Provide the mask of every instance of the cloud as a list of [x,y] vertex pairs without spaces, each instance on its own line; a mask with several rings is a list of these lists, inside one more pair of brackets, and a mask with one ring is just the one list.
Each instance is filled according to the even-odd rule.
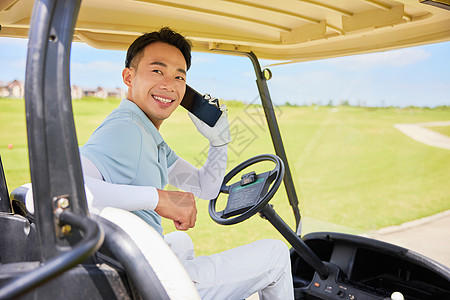
[[[345,79],[338,76],[331,71],[323,70],[315,70],[300,72],[295,72],[291,71],[287,72],[280,69],[274,69],[274,77],[269,82],[269,86],[273,99],[274,103],[280,104],[287,102],[301,104],[310,103],[312,100],[317,101],[318,99],[322,99],[322,101],[327,101],[331,98],[333,98],[342,93],[343,84],[342,84]],[[333,96],[329,97],[331,93]]]
[[26,64],[26,59],[24,58],[20,59],[0,59],[0,64],[2,67],[2,69],[8,70],[14,69],[18,69],[25,70]]
[[319,70],[315,71],[309,71],[300,73],[288,72],[283,73],[282,71],[277,70],[277,73],[274,72],[274,76],[272,80],[271,78],[270,84],[275,85],[284,89],[295,90],[299,88],[308,87],[319,85],[325,85],[330,86],[330,84],[334,83],[337,79],[333,73],[329,71]]
[[26,47],[28,42],[28,39],[20,38],[15,38],[1,37],[0,39],[0,43],[2,47]]
[[72,62],[71,67],[74,70],[81,70],[84,72],[94,71],[97,72],[117,72],[121,73],[124,67],[120,64],[115,63],[117,62],[105,61],[98,60],[96,61],[92,61],[85,63],[76,62]]
[[216,59],[210,55],[209,56],[202,53],[203,54],[196,53],[192,53],[192,66],[198,67],[196,66],[202,65],[216,63]]
[[27,40],[23,39],[17,39],[1,37],[0,40],[0,80],[5,81],[9,81],[15,79],[23,80],[25,74],[26,58]]
[[81,85],[87,87],[101,86],[110,87],[121,86],[123,85],[121,76],[123,68],[123,65],[116,62],[111,61],[97,60],[87,62],[71,62],[71,83]]
[[407,49],[395,50],[384,52],[369,54],[365,54],[341,58],[335,60],[331,63],[348,69],[365,69],[381,67],[402,67],[418,63],[427,60],[432,54],[420,48],[409,48]]
[[24,59],[0,59],[0,80],[4,81],[8,81],[16,79],[20,80],[24,80],[25,77],[26,59],[22,58]]

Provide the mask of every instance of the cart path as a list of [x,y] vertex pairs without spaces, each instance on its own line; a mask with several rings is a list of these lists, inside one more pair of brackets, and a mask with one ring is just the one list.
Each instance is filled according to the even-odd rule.
[[431,146],[450,150],[450,137],[447,136],[434,131],[425,127],[444,126],[450,126],[450,121],[444,121],[440,122],[429,122],[425,123],[403,124],[396,124],[393,126],[411,138],[417,141],[425,144]]
[[[402,224],[381,229],[375,232],[367,234],[370,237],[401,246],[422,254],[431,258],[440,263],[450,267],[450,209],[438,214]],[[407,124],[396,124],[393,126],[411,138],[427,145],[450,150],[450,137],[439,133],[429,129],[426,127],[443,126],[450,126],[450,121],[442,121],[440,122],[434,122]]]
[[400,225],[383,228],[374,232],[372,232],[362,235],[372,238],[397,245],[411,250],[426,256],[450,268],[450,209],[443,212],[416,220],[404,223]]

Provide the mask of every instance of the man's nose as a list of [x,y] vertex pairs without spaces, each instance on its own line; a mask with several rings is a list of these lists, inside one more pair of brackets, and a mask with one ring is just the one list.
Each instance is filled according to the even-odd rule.
[[174,91],[175,89],[175,79],[169,76],[164,76],[164,77],[161,83],[161,88],[162,88],[168,91]]

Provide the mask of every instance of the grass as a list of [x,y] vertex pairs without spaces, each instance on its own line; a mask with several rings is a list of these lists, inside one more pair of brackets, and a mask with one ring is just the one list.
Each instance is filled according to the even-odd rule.
[[[300,203],[303,223],[303,233],[322,230],[361,233],[423,217],[450,209],[450,159],[449,150],[434,148],[414,141],[394,128],[393,124],[450,120],[450,108],[425,109],[417,108],[404,108],[326,107],[322,106],[306,107],[283,106],[277,108],[276,112]],[[208,217],[208,201],[198,200],[198,215],[197,226],[189,232],[196,246],[197,255],[205,255],[264,238],[282,238],[268,222],[258,217],[254,217],[238,225],[222,226],[216,224]],[[29,181],[25,128],[24,105],[23,100],[0,99],[0,149],[10,189]],[[258,154],[274,152],[261,107],[237,102],[228,102],[230,125],[233,140],[229,147],[229,161],[228,170],[246,159]],[[200,167],[207,155],[208,143],[196,130],[184,110],[179,108],[160,130],[169,144],[181,157]],[[82,99],[73,102],[79,144],[84,144],[92,132],[109,112],[119,104],[117,100]],[[272,201],[277,212],[292,226],[294,222],[283,185]],[[170,221],[164,220],[166,232],[175,230]],[[8,143],[15,145],[12,150],[7,148]],[[262,167],[257,167],[256,171],[262,171]]]
[[426,127],[429,129],[437,132],[447,136],[450,137],[450,126],[434,126],[432,127]]

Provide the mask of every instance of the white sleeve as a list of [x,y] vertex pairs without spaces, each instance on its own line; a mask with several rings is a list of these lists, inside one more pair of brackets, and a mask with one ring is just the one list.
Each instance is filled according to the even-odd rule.
[[103,180],[103,177],[100,172],[94,164],[87,158],[82,155],[80,155],[80,160],[82,168],[82,172],[84,176],[87,176]]
[[227,162],[227,145],[216,147],[210,145],[208,156],[204,165],[199,169],[198,169],[188,162],[180,158],[168,169],[169,181],[170,184],[184,191],[193,193],[196,197],[207,200],[217,197],[225,174]]
[[86,190],[86,195],[89,209],[98,209],[100,210],[106,207],[114,207],[130,211],[146,209],[149,210],[154,210],[158,204],[159,198],[157,190],[155,187],[147,186],[138,186],[114,184],[103,181],[101,174],[92,162],[81,155],[81,160]]
[[[114,184],[103,181],[102,175],[91,161],[85,157],[81,156],[81,162],[84,176],[85,188],[87,202],[90,212],[99,213],[104,207],[112,207],[130,211],[146,209],[149,210],[154,210],[159,202],[159,196],[156,188],[149,186],[137,186]],[[22,185],[28,189],[25,198],[27,210],[31,213],[34,213],[33,191],[31,183]]]
[[[85,185],[88,189],[86,192],[87,196],[88,207],[98,209],[100,210],[106,207],[112,207],[130,211],[147,209],[145,210],[154,210],[158,203],[159,198],[158,193],[155,187],[147,186],[138,186],[114,184],[85,175],[84,177]],[[89,191],[91,193],[92,197],[88,194]]]

